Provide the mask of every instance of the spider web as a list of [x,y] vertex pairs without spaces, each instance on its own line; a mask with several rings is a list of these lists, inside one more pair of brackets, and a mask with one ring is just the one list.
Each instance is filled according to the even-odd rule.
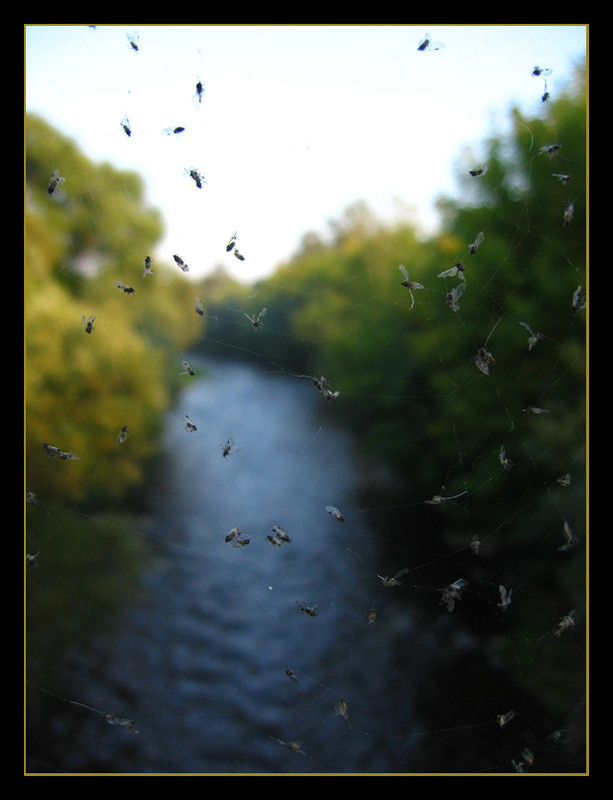
[[[464,254],[466,290],[454,312],[446,301],[459,276],[439,278],[457,256],[430,242],[408,273],[425,288],[406,291],[393,252],[385,265],[374,257],[349,279],[316,273],[307,290],[283,267],[242,300],[205,308],[205,333],[195,333],[189,354],[176,352],[207,380],[189,383],[166,416],[163,466],[137,518],[92,511],[76,493],[59,504],[40,498],[26,512],[44,517],[44,539],[36,545],[40,567],[27,578],[53,580],[52,563],[68,531],[77,549],[80,524],[100,540],[100,559],[109,530],[133,545],[133,558],[147,566],[126,588],[124,570],[110,565],[104,577],[125,605],[93,639],[66,645],[67,618],[44,632],[30,622],[28,644],[59,664],[52,680],[35,669],[27,676],[27,694],[34,702],[29,724],[29,772],[291,773],[492,773],[584,771],[585,585],[572,585],[568,562],[585,557],[585,417],[566,419],[554,429],[549,424],[573,370],[582,366],[581,351],[573,361],[583,313],[569,292],[562,337],[527,339],[540,330],[539,321],[518,319],[513,300],[547,256],[565,264],[577,285],[585,287],[584,267],[555,230],[543,234],[532,224],[539,211],[526,196],[513,218],[501,214],[503,188],[485,179],[493,201],[480,223],[484,251],[502,225],[513,231],[495,271],[484,278]],[[391,365],[388,385],[355,389],[350,379],[337,383],[326,343],[336,325],[352,330],[377,319],[410,316],[427,344],[437,392],[399,388],[397,364]],[[443,433],[447,456],[426,496],[395,489],[384,462],[358,447],[339,422],[368,399],[407,413],[398,435],[431,428]],[[290,309],[305,300],[324,311],[330,290],[351,298],[333,319],[317,314],[305,334],[276,323],[275,304]],[[460,413],[485,394],[495,397],[497,446],[483,450],[476,432],[489,422]],[[537,355],[548,353],[533,415],[515,401]],[[489,308],[490,320],[479,341],[464,316],[472,302]],[[116,394],[130,419],[140,416],[123,384],[121,366],[110,361]],[[464,358],[451,357],[442,321],[452,314]],[[145,342],[153,342],[138,292],[129,297]],[[105,464],[89,463],[86,455],[73,465],[50,462],[50,467],[86,467],[95,476],[105,476]],[[513,481],[512,505],[491,506],[504,480]],[[224,538],[234,526],[243,526],[250,545],[238,549]],[[84,213],[98,220],[96,188],[79,198]],[[570,441],[573,458],[552,472],[558,443]],[[88,280],[68,263],[59,269],[87,295]],[[586,191],[576,183],[561,188],[561,209]],[[279,524],[293,540],[277,547],[265,537]],[[474,363],[481,349],[493,357],[485,375]],[[288,342],[304,354],[300,368],[286,356]],[[559,173],[578,170],[560,154],[554,162]],[[383,290],[391,270],[398,285],[397,298]],[[223,458],[220,446],[231,436],[238,450]],[[540,533],[527,539],[517,535],[524,523]],[[184,413],[199,426],[193,435],[184,430]],[[454,603],[448,611],[449,587],[462,578],[467,586],[451,590]],[[501,296],[496,280],[514,273]],[[408,453],[404,457],[427,464],[427,454]],[[325,511],[328,505],[343,512],[342,523]],[[255,331],[252,320],[263,307],[262,327]],[[511,347],[517,353],[512,363],[499,358]],[[513,593],[505,610],[500,586]],[[519,539],[508,560],[509,535]],[[384,583],[404,568],[396,586]],[[572,611],[573,628],[559,627]],[[387,435],[378,419],[374,438]],[[535,146],[531,159],[544,159]]]

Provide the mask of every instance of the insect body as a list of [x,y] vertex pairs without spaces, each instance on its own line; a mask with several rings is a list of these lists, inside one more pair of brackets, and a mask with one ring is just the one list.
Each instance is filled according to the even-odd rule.
[[130,137],[132,132],[129,120],[127,116],[127,114],[121,121],[120,125],[122,129],[126,134],[129,138]]
[[201,316],[204,316],[204,309],[201,300],[197,297],[196,296],[194,308],[195,312]]
[[184,371],[179,374],[188,374],[192,376],[196,375],[190,364],[185,360],[184,359],[181,363],[181,367],[182,366]]
[[573,534],[571,529],[567,521],[564,521],[563,528],[563,534],[565,539],[565,543],[558,548],[559,551],[565,552],[571,549],[576,546],[578,542],[576,538]]
[[404,585],[398,579],[410,571],[408,568],[404,568],[399,571],[391,578],[377,575],[386,587]]
[[189,417],[186,413],[183,417],[185,430],[188,432],[193,432],[197,431],[197,427]]
[[339,509],[330,505],[325,506],[325,510],[339,521],[344,523],[344,518],[343,514],[339,510]]
[[479,232],[476,238],[469,246],[469,253],[473,256],[477,250],[484,240],[484,232]]
[[403,275],[404,279],[401,283],[401,285],[408,289],[411,295],[412,303],[410,308],[412,309],[415,303],[414,297],[411,290],[423,289],[425,287],[420,283],[415,281],[411,281],[409,278],[408,272],[404,265],[399,265],[399,269]]
[[93,323],[95,319],[95,316],[91,316],[86,319],[82,313],[82,320],[86,333],[91,334],[94,329]]
[[226,246],[226,251],[229,252],[234,248],[236,241],[236,239],[237,235],[236,230],[232,235]]
[[484,176],[487,172],[489,167],[485,166],[481,166],[469,171],[469,173],[472,177],[480,177]]
[[452,612],[455,606],[455,601],[461,599],[461,591],[469,584],[464,578],[460,578],[441,590],[442,596],[439,605],[445,605],[448,611]]
[[126,34],[127,39],[131,48],[134,52],[139,52],[139,36],[136,30],[134,33],[130,35],[131,34]]
[[206,179],[197,169],[193,167],[189,167],[184,170],[184,174],[190,177],[194,182],[199,190],[206,183]]
[[134,287],[129,286],[124,283],[120,281],[115,281],[114,284],[116,287],[128,294],[134,293],[135,291]]
[[195,89],[195,98],[200,105],[204,94],[204,87],[202,81],[198,78]]
[[417,50],[421,52],[426,51],[433,51],[441,49],[445,46],[442,42],[432,42],[432,38],[429,33],[425,33],[419,43]]
[[129,430],[128,426],[124,425],[118,435],[116,440],[118,444],[124,443],[130,435],[131,431]]
[[555,638],[559,638],[564,631],[574,629],[574,621],[573,617],[575,612],[571,610],[568,615],[560,619],[557,630],[553,634]]
[[189,271],[189,267],[188,266],[179,255],[174,254],[173,257],[174,260],[181,270],[185,272]]
[[222,448],[222,455],[224,458],[231,454],[238,452],[242,448],[235,447],[233,438],[231,437],[223,444],[219,446]]
[[261,319],[267,312],[267,308],[265,307],[256,315],[251,316],[244,312],[243,312],[245,316],[249,319],[253,326],[256,332],[262,326]]
[[467,284],[465,282],[459,284],[451,289],[451,291],[446,294],[446,304],[450,307],[452,311],[457,312],[459,309],[459,305],[458,301],[463,294],[466,288]]
[[475,363],[479,370],[485,374],[485,375],[489,375],[489,371],[490,365],[494,364],[495,360],[491,353],[482,347],[478,351],[474,358]]
[[499,591],[501,602],[497,605],[502,611],[506,611],[511,603],[512,601],[512,590],[508,590],[503,586],[499,584]]
[[50,179],[48,184],[47,191],[50,196],[53,196],[57,189],[65,182],[65,178],[61,176],[59,171],[57,168],[53,173]]
[[152,264],[152,259],[149,255],[144,259],[143,266],[143,276],[144,278],[147,274],[151,274],[153,273]]
[[309,606],[302,602],[297,602],[298,608],[306,614],[311,617],[316,617],[318,612],[318,606],[316,605]]
[[497,721],[501,728],[509,723],[515,716],[515,712],[512,710],[505,714],[497,715]]
[[464,267],[462,263],[458,261],[454,266],[437,274],[437,277],[444,278],[451,277],[455,277],[457,274],[460,279],[465,281],[464,271]]
[[162,132],[166,135],[171,135],[175,134],[176,135],[180,134],[185,131],[185,128],[181,126],[172,126],[165,128]]

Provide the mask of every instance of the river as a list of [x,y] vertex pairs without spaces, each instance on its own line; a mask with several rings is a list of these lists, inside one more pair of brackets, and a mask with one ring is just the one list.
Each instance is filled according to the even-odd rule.
[[[269,374],[263,365],[191,360],[198,375],[186,378],[186,387],[167,420],[160,474],[150,500],[151,514],[141,527],[154,552],[153,562],[143,578],[144,590],[126,609],[111,634],[97,635],[74,662],[70,697],[96,709],[135,720],[134,729],[108,725],[88,709],[70,705],[67,718],[54,721],[55,767],[68,772],[113,774],[392,773],[415,770],[414,750],[424,723],[416,722],[415,691],[438,646],[433,638],[446,634],[448,656],[454,640],[445,627],[439,632],[419,630],[406,603],[377,577],[384,570],[376,539],[356,500],[359,481],[351,437],[328,422],[325,401],[307,380]],[[292,540],[279,546],[268,541],[273,526],[280,526]],[[225,536],[237,526],[250,543],[236,548]],[[342,510],[344,523],[325,512],[328,504]],[[232,437],[236,450],[223,457],[222,444]],[[186,432],[183,415],[187,414],[198,430]],[[378,613],[373,625],[367,616],[374,606]],[[442,612],[436,615],[446,627],[450,616]],[[314,616],[299,608],[300,603],[315,610]]]

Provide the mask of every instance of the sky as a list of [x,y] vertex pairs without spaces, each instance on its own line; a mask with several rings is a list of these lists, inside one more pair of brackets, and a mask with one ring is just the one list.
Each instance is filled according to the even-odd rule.
[[[74,140],[89,159],[137,171],[145,181],[147,203],[161,211],[165,230],[154,257],[169,261],[178,250],[190,265],[190,277],[201,278],[222,264],[236,279],[248,282],[265,278],[296,252],[305,233],[314,231],[325,238],[331,221],[340,220],[346,208],[362,200],[382,222],[411,221],[427,235],[437,229],[436,198],[458,192],[457,171],[479,163],[479,147],[492,133],[505,131],[513,105],[530,115],[544,114],[544,80],[530,75],[535,65],[552,69],[546,84],[553,98],[570,78],[574,64],[585,59],[587,25],[204,25],[182,26],[125,24],[93,27],[85,25],[25,26],[25,111],[34,112]],[[225,252],[225,244],[235,230],[242,263]],[[183,171],[195,166],[207,180],[200,191]],[[427,31],[442,49],[420,52],[417,47]],[[193,99],[199,78],[205,89],[201,104]],[[126,114],[133,132],[128,138],[119,125]],[[180,136],[162,134],[163,129],[183,125]],[[138,52],[132,49],[126,35],[138,33]]]

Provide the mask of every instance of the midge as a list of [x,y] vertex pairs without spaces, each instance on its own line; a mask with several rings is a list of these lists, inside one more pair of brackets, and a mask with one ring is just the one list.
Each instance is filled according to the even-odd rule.
[[316,617],[318,613],[318,606],[316,605],[309,606],[302,602],[297,601],[296,606],[302,611],[306,614],[311,617]]
[[461,283],[451,289],[446,295],[445,299],[447,304],[451,309],[452,311],[457,312],[460,306],[458,301],[465,291],[467,284],[465,283]]
[[237,234],[236,230],[230,238],[226,246],[226,252],[230,252],[234,247],[236,242]]
[[177,265],[181,270],[185,272],[189,271],[189,267],[179,255],[175,254],[173,254],[173,259]]
[[276,525],[271,525],[270,527],[272,531],[273,537],[280,541],[282,543],[286,542],[289,543],[292,541],[290,537],[280,526]]
[[469,251],[470,255],[474,255],[484,240],[484,232],[479,232],[476,238],[469,246]]
[[153,259],[149,256],[146,256],[143,262],[143,278],[148,274],[153,274],[152,263]]
[[128,117],[126,116],[128,115],[124,116],[120,123],[120,125],[125,134],[129,137],[131,136],[132,131],[130,123]]
[[549,68],[543,68],[537,65],[531,70],[531,75],[535,77],[542,77],[544,78],[552,74],[552,70]]
[[94,329],[93,324],[95,320],[95,316],[91,316],[86,319],[84,315],[81,315],[83,324],[86,333],[91,334]]
[[399,269],[402,274],[404,279],[401,283],[402,286],[408,289],[411,295],[412,303],[410,308],[412,309],[415,303],[415,300],[412,291],[413,290],[423,289],[425,287],[420,283],[415,281],[411,281],[407,270],[404,265],[399,265]]
[[139,52],[139,35],[136,30],[131,34],[126,34],[127,40],[128,38],[129,45],[134,52]]
[[326,511],[340,522],[344,522],[344,518],[343,514],[339,510],[339,509],[328,504],[325,508]]
[[478,350],[474,357],[474,361],[479,370],[485,375],[489,375],[489,366],[494,364],[495,360],[491,353],[483,347]]
[[183,417],[184,427],[187,432],[193,432],[197,431],[197,427],[187,414],[184,414]]
[[50,196],[53,196],[57,189],[65,182],[65,178],[61,176],[59,171],[57,168],[53,173],[50,179],[48,184],[47,191]]
[[181,126],[171,126],[163,129],[162,133],[165,135],[171,135],[175,134],[176,135],[180,134],[185,131],[185,127]]
[[204,86],[199,77],[196,84],[194,100],[198,100],[197,101],[200,106],[204,93]]
[[181,365],[184,371],[179,374],[189,374],[189,375],[194,377],[195,373],[191,366],[186,360],[182,360]]
[[501,728],[509,723],[515,716],[514,710],[510,710],[505,714],[501,714],[497,716],[497,722]]
[[437,277],[441,278],[454,277],[457,275],[461,280],[465,281],[464,270],[464,266],[459,260],[452,267],[443,271],[438,273]]
[[498,607],[503,611],[507,610],[512,601],[512,590],[507,590],[503,585],[499,585],[500,603],[498,603]]
[[426,32],[420,41],[417,49],[419,52],[428,51],[434,51],[442,49],[444,47],[444,43],[440,42],[433,42],[430,34]]
[[120,444],[124,443],[130,435],[131,432],[127,425],[124,425],[116,438],[117,443]]
[[235,447],[234,439],[231,437],[226,440],[225,444],[220,444],[222,451],[222,457],[226,458],[228,455],[233,454],[237,452],[243,448]]
[[409,572],[409,568],[403,568],[396,573],[392,578],[379,575],[377,576],[382,582],[386,586],[397,586],[404,585],[398,579]]
[[116,281],[115,280],[114,285],[125,293],[130,294],[135,292],[134,288],[120,281]]
[[564,521],[563,528],[563,532],[565,543],[559,547],[558,546],[558,551],[566,552],[571,549],[578,544],[578,540],[576,538],[573,534],[571,529],[567,521]]
[[470,176],[475,177],[480,177],[484,176],[487,172],[489,167],[485,166],[480,166],[470,171],[469,172]]
[[195,299],[194,311],[201,316],[204,316],[204,310],[203,305],[201,301],[197,296]]
[[242,312],[249,320],[253,326],[254,330],[257,332],[259,328],[263,326],[263,323],[261,323],[261,319],[267,312],[267,308],[265,307],[256,315],[251,316],[245,312]]
[[528,347],[529,351],[533,348],[536,343],[544,338],[542,334],[538,333],[534,333],[532,329],[529,324],[520,321],[519,324],[523,327],[529,332],[530,336],[528,339]]
[[184,174],[192,179],[198,188],[201,189],[206,182],[205,177],[194,167],[184,168]]
[[461,591],[469,584],[464,578],[460,578],[441,590],[442,595],[438,605],[445,605],[448,611],[452,612],[455,606],[455,601],[461,599]]

